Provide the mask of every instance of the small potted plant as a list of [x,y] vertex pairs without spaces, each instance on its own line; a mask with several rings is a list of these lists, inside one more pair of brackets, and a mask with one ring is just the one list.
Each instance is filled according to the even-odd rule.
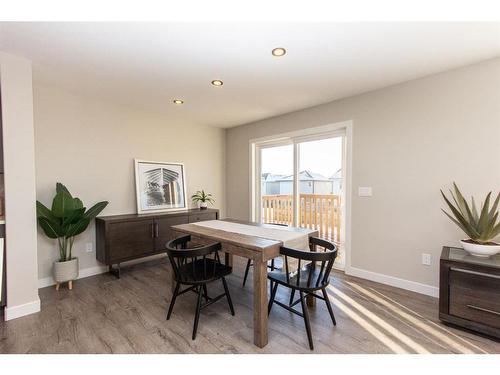
[[488,257],[500,252],[500,244],[491,241],[500,234],[500,225],[497,221],[499,215],[498,208],[500,194],[499,192],[490,210],[490,203],[492,192],[488,193],[484,202],[478,211],[473,197],[470,204],[466,201],[456,184],[454,182],[454,192],[450,190],[450,194],[454,202],[454,205],[441,190],[441,194],[451,211],[452,215],[442,210],[454,223],[466,233],[469,238],[460,241],[465,251],[472,255],[482,257]]
[[204,190],[200,190],[202,191],[198,191],[193,195],[191,197],[193,203],[198,204],[200,209],[207,209],[209,204],[213,205],[215,201],[211,194],[209,193],[205,193]]
[[83,206],[83,202],[78,198],[72,196],[66,187],[60,183],[56,183],[56,193],[52,203],[51,210],[38,201],[36,202],[37,208],[37,216],[38,222],[44,233],[51,239],[57,239],[59,251],[59,260],[54,262],[53,271],[53,276],[56,283],[56,288],[59,288],[60,283],[67,281],[71,290],[72,286],[72,281],[78,278],[79,271],[78,266],[78,258],[72,256],[72,250],[75,237],[85,231],[90,223],[107,205],[107,201],[97,203],[88,210]]

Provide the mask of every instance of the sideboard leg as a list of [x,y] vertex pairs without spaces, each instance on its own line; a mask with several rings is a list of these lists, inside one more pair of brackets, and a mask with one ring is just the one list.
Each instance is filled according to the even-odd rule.
[[120,279],[120,263],[118,263],[116,268],[113,268],[113,265],[109,265],[109,273],[110,273],[116,277],[118,279]]

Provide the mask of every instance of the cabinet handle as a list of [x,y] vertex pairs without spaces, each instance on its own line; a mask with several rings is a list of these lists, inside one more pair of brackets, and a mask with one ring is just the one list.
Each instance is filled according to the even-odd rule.
[[151,232],[151,237],[154,238],[154,224],[150,224]]
[[477,310],[494,314],[500,316],[500,312],[499,312],[492,310],[487,309],[472,305],[468,304],[467,307],[472,309]]
[[157,223],[155,223],[155,237],[158,238],[159,236],[159,224]]

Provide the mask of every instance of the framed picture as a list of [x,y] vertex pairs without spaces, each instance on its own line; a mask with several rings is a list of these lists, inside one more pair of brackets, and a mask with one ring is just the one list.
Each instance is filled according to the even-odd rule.
[[178,210],[183,210],[187,209],[185,180],[185,171],[184,164],[179,163],[156,162],[139,160],[135,159],[135,173],[137,204],[137,210],[139,214]]

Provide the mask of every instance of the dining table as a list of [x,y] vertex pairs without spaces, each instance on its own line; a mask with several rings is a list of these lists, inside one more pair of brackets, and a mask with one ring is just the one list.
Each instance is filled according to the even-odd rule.
[[[234,255],[253,260],[253,320],[254,344],[262,349],[268,342],[268,292],[267,283],[268,261],[279,256],[281,246],[284,246],[314,251],[313,247],[309,247],[309,237],[318,235],[318,231],[313,229],[301,228],[286,226],[280,226],[233,219],[224,219],[176,225],[171,227],[173,238],[188,234],[191,235],[191,242],[193,246],[210,244],[216,242],[221,243],[221,251],[225,254],[224,261],[226,265],[232,266]],[[308,300],[308,305],[314,305],[314,297]]]

